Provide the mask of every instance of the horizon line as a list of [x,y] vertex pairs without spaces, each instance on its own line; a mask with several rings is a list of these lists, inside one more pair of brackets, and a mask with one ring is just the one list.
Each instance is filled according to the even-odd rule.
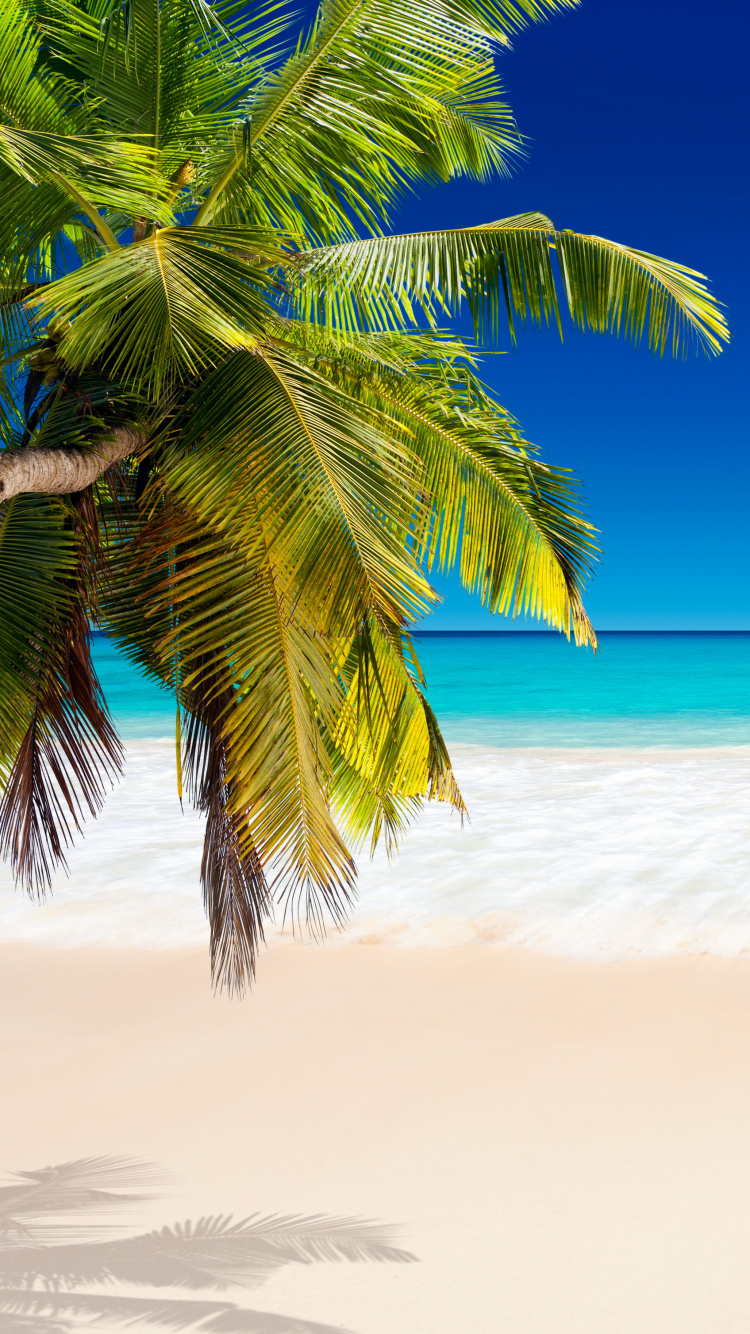
[[[507,635],[523,635],[534,636],[545,635],[557,638],[564,637],[563,632],[556,630],[497,630],[475,629],[423,629],[414,626],[406,632],[414,636],[445,636],[456,635],[497,637]],[[597,635],[618,634],[701,635],[741,635],[750,636],[750,628],[746,629],[604,629],[596,631]]]

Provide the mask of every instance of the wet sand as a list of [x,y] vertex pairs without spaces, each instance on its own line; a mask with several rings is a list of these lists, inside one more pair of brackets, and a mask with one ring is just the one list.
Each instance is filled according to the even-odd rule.
[[[750,1301],[750,959],[683,958],[590,965],[490,946],[427,948],[274,946],[262,959],[255,991],[242,1004],[211,996],[205,951],[140,952],[8,945],[0,949],[0,1167],[9,1173],[90,1156],[123,1155],[155,1161],[166,1170],[153,1198],[133,1205],[130,1235],[209,1214],[294,1215],[296,1222],[258,1224],[252,1286],[179,1287],[156,1242],[147,1272],[121,1288],[137,1305],[157,1293],[174,1329],[194,1327],[197,1301],[206,1302],[206,1328],[250,1334],[335,1334],[495,1334],[745,1334]],[[318,1227],[330,1240],[312,1244],[310,1215],[324,1215]],[[7,1249],[0,1252],[0,1282],[12,1286]],[[51,1328],[52,1306],[38,1312],[36,1329]],[[295,1226],[308,1240],[290,1241]]]

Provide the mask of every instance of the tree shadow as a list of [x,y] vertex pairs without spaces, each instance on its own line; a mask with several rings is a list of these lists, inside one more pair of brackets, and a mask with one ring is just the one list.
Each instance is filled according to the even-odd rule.
[[[412,1263],[417,1258],[394,1244],[391,1228],[364,1219],[318,1215],[253,1215],[236,1222],[229,1216],[211,1216],[140,1234],[127,1227],[127,1218],[140,1201],[157,1198],[161,1175],[153,1166],[126,1159],[109,1157],[79,1160],[32,1172],[17,1173],[0,1191],[0,1334],[70,1334],[91,1327],[135,1326],[146,1329],[209,1331],[216,1334],[341,1334],[341,1329],[249,1308],[206,1296],[232,1287],[257,1288],[284,1265],[329,1262]],[[145,1290],[143,1296],[120,1295],[118,1285]],[[184,1296],[160,1295],[163,1289],[184,1290]]]

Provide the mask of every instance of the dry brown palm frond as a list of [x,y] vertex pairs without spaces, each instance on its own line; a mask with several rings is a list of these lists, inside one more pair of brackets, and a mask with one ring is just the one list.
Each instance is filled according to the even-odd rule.
[[230,995],[241,994],[254,976],[257,950],[264,937],[264,921],[272,912],[272,902],[266,877],[256,850],[232,806],[225,740],[219,728],[220,715],[231,703],[231,691],[207,701],[193,697],[184,736],[186,790],[194,806],[207,816],[201,870],[204,904],[210,927],[210,953],[212,978],[218,989],[226,988]]
[[0,852],[9,857],[17,880],[31,893],[43,897],[58,866],[66,866],[64,849],[71,845],[74,833],[81,830],[85,810],[94,817],[101,810],[105,796],[122,770],[123,749],[112,723],[91,659],[89,613],[96,601],[95,568],[98,552],[98,533],[94,503],[90,489],[76,497],[72,509],[78,563],[69,581],[73,586],[55,621],[49,628],[40,652],[29,659],[35,677],[25,683],[32,698],[31,714],[0,803]]

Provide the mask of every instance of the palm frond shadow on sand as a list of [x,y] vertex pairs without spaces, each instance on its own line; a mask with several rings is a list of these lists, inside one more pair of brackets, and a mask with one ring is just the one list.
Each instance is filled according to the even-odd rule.
[[[291,1263],[350,1262],[411,1263],[416,1257],[394,1245],[390,1228],[364,1220],[320,1215],[252,1216],[239,1221],[218,1215],[138,1234],[127,1228],[127,1219],[139,1202],[158,1195],[159,1173],[147,1164],[110,1157],[79,1160],[32,1172],[17,1173],[10,1183],[0,1188],[0,1334],[71,1334],[83,1328],[134,1325],[147,1329],[197,1330],[220,1334],[340,1334],[342,1329],[245,1307],[206,1295],[237,1287],[257,1288],[280,1268]],[[119,1295],[118,1284],[147,1290],[143,1295]],[[159,1295],[164,1290],[184,1290],[184,1296]]]

